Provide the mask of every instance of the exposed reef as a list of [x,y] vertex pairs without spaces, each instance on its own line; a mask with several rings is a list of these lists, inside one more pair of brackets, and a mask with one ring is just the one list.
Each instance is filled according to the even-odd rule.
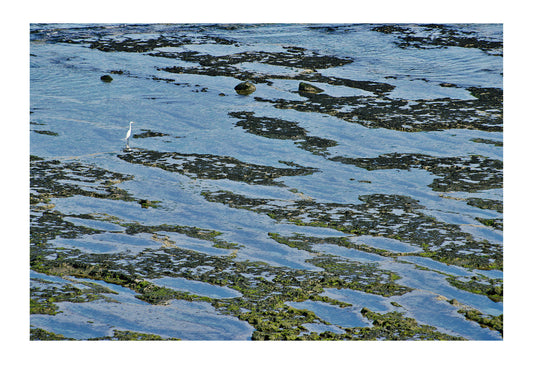
[[226,179],[260,185],[281,185],[283,184],[275,179],[285,176],[306,175],[319,171],[318,169],[299,166],[294,163],[292,168],[278,168],[270,166],[247,163],[228,156],[220,156],[204,154],[185,154],[173,152],[162,152],[146,150],[135,150],[135,151],[118,155],[123,160],[131,163],[140,164],[152,167],[156,167],[167,171],[180,173],[192,178],[213,179]]
[[370,128],[384,128],[407,132],[426,131],[434,131],[450,129],[474,129],[493,132],[501,132],[503,120],[502,90],[497,88],[478,88],[472,87],[466,89],[477,99],[467,100],[451,99],[451,98],[408,100],[391,98],[383,95],[375,96],[363,96],[335,97],[322,92],[317,94],[300,92],[307,100],[272,99],[261,97],[255,97],[257,101],[272,103],[277,109],[291,109],[304,112],[312,112],[330,115],[349,122],[355,122]]
[[228,115],[240,119],[235,125],[241,127],[250,133],[260,136],[274,139],[293,140],[298,147],[319,155],[329,155],[327,148],[336,146],[337,142],[334,140],[322,138],[314,136],[309,136],[306,129],[298,125],[298,123],[281,119],[268,117],[256,117],[253,112],[240,111],[242,112],[232,112]]
[[471,234],[463,231],[458,225],[441,222],[423,212],[423,207],[417,201],[405,196],[380,194],[360,196],[361,204],[320,203],[310,200],[287,201],[281,204],[279,200],[251,198],[225,191],[211,192],[203,191],[206,200],[223,203],[234,208],[239,208],[265,214],[278,221],[286,221],[302,226],[327,227],[352,235],[366,235],[379,236],[403,241],[421,248],[417,255],[431,258],[446,263],[475,269],[503,269],[503,253],[501,245],[491,243],[485,240],[480,241],[473,238]]
[[503,163],[501,160],[491,159],[481,156],[473,155],[466,157],[433,157],[428,155],[391,153],[373,158],[353,158],[337,156],[330,159],[369,170],[386,169],[405,169],[409,170],[413,168],[422,169],[426,170],[440,177],[435,179],[429,186],[435,191],[447,192],[450,191],[458,191],[473,192],[503,187]]
[[382,33],[395,35],[399,39],[395,43],[401,48],[417,48],[421,49],[434,48],[460,47],[467,48],[476,48],[494,55],[503,55],[503,42],[494,40],[483,39],[471,32],[459,31],[447,25],[441,24],[411,25],[387,25],[374,26],[373,30]]

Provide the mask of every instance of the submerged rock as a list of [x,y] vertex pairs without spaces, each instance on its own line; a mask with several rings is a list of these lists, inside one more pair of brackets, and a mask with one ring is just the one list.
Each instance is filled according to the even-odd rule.
[[109,75],[104,75],[100,77],[101,80],[105,82],[110,82],[114,79]]
[[240,83],[234,88],[237,93],[241,95],[248,95],[254,92],[255,92],[256,88],[253,84],[247,81],[246,82],[242,82]]
[[300,82],[298,91],[299,90],[300,92],[313,93],[319,93],[325,91],[315,86],[304,82]]

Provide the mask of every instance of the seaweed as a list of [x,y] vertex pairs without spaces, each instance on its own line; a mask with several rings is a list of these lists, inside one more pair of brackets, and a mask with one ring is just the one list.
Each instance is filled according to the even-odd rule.
[[88,340],[100,340],[123,341],[151,341],[174,340],[172,341],[178,340],[182,339],[171,337],[167,338],[163,338],[162,336],[154,334],[136,332],[127,330],[121,330],[113,329],[113,336],[107,336],[95,338],[91,338]]
[[50,341],[55,340],[53,341],[62,340],[74,340],[74,339],[66,337],[60,334],[55,334],[55,333],[44,330],[44,329],[32,327],[31,329],[30,327],[30,340],[39,340]]
[[503,301],[503,283],[499,280],[486,278],[481,275],[476,275],[467,279],[454,276],[451,276],[446,279],[451,284],[456,287],[460,289],[468,291],[473,293],[485,295],[493,301],[495,302],[499,302]]
[[476,322],[481,326],[500,332],[503,336],[503,314],[497,316],[487,315],[482,313],[478,310],[474,309],[461,309],[457,311],[464,315],[466,319]]
[[76,282],[88,288],[81,288],[71,284],[55,284],[42,279],[32,279],[33,285],[30,289],[30,314],[43,314],[54,315],[58,313],[58,306],[54,303],[67,301],[77,303],[99,300],[113,301],[108,297],[102,294],[117,294],[113,291],[96,283],[88,282]]
[[34,202],[38,201],[42,201],[51,197],[68,197],[76,195],[80,195],[89,197],[128,201],[136,201],[133,197],[124,190],[116,187],[116,184],[132,179],[134,176],[109,171],[94,165],[89,165],[78,162],[62,162],[58,160],[46,160],[41,158],[33,157],[30,161],[30,184],[32,191],[30,194],[30,200]]

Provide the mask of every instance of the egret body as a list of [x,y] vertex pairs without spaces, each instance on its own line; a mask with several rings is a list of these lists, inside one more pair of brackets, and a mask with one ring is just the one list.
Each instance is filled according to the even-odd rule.
[[132,121],[130,121],[129,126],[129,130],[127,132],[125,140],[126,140],[127,147],[129,148],[129,138],[131,137],[132,129],[132,124],[134,124],[134,122]]

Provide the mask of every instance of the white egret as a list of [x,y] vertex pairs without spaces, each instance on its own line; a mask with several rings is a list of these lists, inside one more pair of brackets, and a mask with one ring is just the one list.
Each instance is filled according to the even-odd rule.
[[132,131],[132,124],[134,124],[133,120],[132,122],[131,120],[129,124],[129,129],[126,135],[126,139],[125,137],[127,147],[129,150],[129,139],[131,135]]

